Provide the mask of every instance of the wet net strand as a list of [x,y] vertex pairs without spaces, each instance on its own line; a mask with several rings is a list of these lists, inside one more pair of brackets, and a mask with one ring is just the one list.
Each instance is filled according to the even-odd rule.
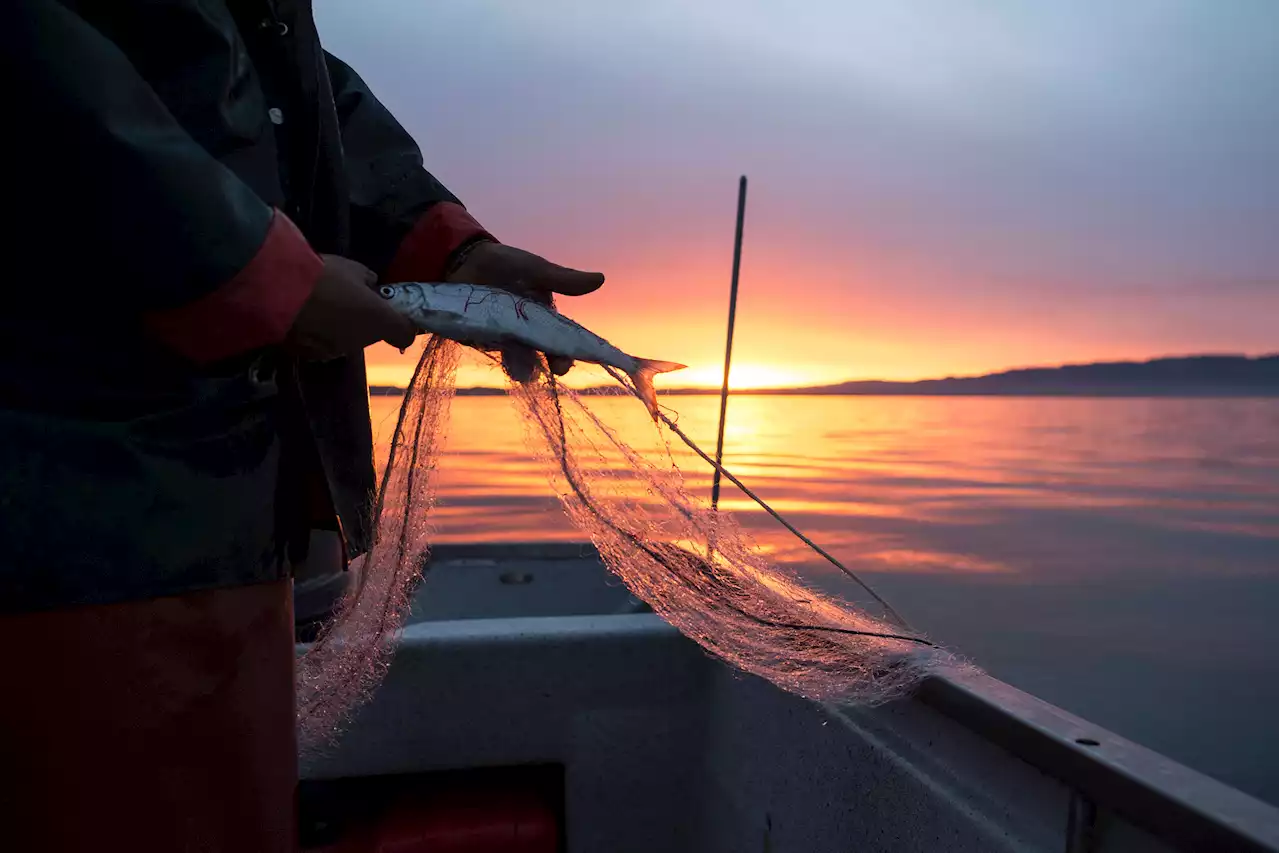
[[353,710],[367,699],[386,674],[398,635],[409,609],[414,588],[421,581],[429,545],[437,459],[446,434],[460,346],[441,337],[429,338],[402,403],[386,466],[374,506],[373,540],[368,554],[352,563],[351,571],[358,573],[332,618],[296,665],[298,741],[305,751],[333,743]]

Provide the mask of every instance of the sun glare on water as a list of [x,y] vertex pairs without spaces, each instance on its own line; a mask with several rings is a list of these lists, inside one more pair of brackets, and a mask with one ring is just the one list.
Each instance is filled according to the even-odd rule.
[[[784,367],[747,363],[732,365],[730,376],[730,388],[736,390],[784,387],[809,384],[809,378]],[[723,377],[723,367],[710,365],[693,367],[663,377],[662,384],[668,387],[720,387]]]

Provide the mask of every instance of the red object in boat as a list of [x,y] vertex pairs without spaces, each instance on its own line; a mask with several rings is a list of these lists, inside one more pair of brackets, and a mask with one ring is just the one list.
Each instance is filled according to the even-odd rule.
[[376,853],[556,853],[558,846],[557,822],[554,813],[534,794],[517,791],[461,791],[441,795],[426,802],[403,802],[393,807],[378,823],[374,831]]
[[403,797],[382,812],[375,821],[353,836],[315,851],[326,853],[556,853],[559,849],[559,828],[556,814],[538,794],[529,790],[464,790],[436,793],[426,797]]

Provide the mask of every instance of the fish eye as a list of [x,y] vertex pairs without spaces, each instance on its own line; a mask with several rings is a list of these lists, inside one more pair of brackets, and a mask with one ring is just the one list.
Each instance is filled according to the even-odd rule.
[[379,293],[383,298],[388,299],[392,298],[395,294],[395,290],[392,286],[384,285],[379,288]]

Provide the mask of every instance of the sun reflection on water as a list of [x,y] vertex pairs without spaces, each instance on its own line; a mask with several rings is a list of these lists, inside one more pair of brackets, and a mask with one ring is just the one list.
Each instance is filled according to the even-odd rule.
[[[761,397],[737,396],[730,401],[725,464],[780,511],[864,572],[1012,575],[1048,571],[1088,545],[1063,529],[1086,523],[1096,526],[1101,543],[1116,524],[1149,531],[1276,537],[1275,445],[1258,437],[1276,434],[1276,407],[1267,401],[1108,400],[996,398]],[[528,451],[516,410],[504,397],[462,397],[454,401],[450,435],[439,468],[440,503],[436,513],[437,540],[531,541],[573,539],[578,535],[560,510],[541,463]],[[636,400],[594,397],[589,404],[623,439],[657,459],[669,453],[692,494],[709,494],[711,469],[676,439],[660,434]],[[733,512],[762,549],[781,561],[812,562],[812,554],[728,483],[720,506]],[[714,446],[717,398],[665,397],[683,429],[706,449]],[[372,398],[379,470],[384,464],[399,398]],[[649,500],[642,482],[631,481],[624,490],[632,500]],[[1095,554],[1070,569],[1080,573],[1099,563]],[[595,464],[617,471],[621,459],[606,457]],[[1152,538],[1145,546],[1154,552],[1164,547]]]

